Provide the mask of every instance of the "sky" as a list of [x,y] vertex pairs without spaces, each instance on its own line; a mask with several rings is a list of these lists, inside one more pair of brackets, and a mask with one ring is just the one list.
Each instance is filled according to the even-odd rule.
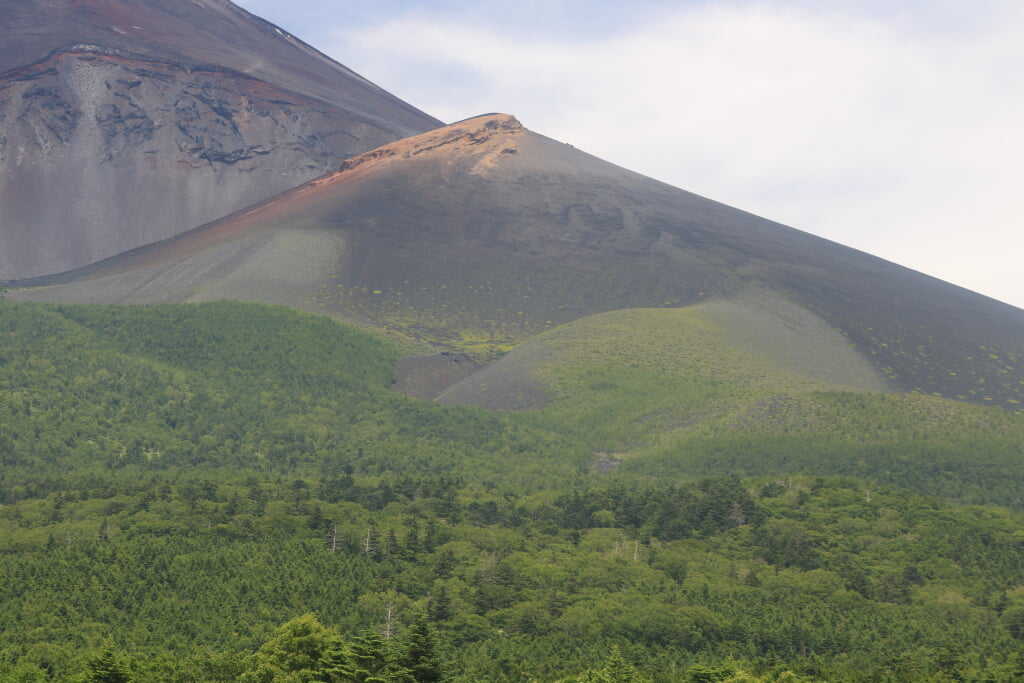
[[514,114],[527,128],[664,182],[881,257],[1024,308],[1024,24],[1024,3],[1019,0],[674,0],[632,0],[628,3],[575,0],[378,0],[372,3],[334,0],[234,0],[418,108],[448,123],[491,111]]

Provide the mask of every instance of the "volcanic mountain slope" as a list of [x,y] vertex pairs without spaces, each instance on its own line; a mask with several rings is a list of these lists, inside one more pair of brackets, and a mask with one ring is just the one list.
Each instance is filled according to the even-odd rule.
[[[441,348],[460,349],[480,357],[508,349],[532,335],[593,313],[644,307],[681,308],[703,303],[738,301],[725,326],[738,349],[761,344],[767,329],[826,330],[833,337],[822,348],[852,347],[871,367],[871,377],[858,371],[859,382],[1018,409],[1024,400],[1024,311],[871,256],[659,183],[527,130],[509,115],[486,115],[388,145],[347,161],[341,170],[234,215],[165,242],[130,252],[83,270],[26,284],[55,286],[17,294],[19,298],[58,301],[145,303],[232,298],[282,303],[334,314]],[[823,354],[814,364],[848,363],[847,355]]]
[[0,233],[0,280],[61,272],[191,229],[336,169],[344,159],[390,141],[442,125],[276,27],[223,0],[7,0],[0,4]]

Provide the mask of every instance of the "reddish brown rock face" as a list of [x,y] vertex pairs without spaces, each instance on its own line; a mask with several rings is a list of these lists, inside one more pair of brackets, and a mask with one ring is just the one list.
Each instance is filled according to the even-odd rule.
[[74,268],[187,230],[291,188],[338,167],[346,158],[384,143],[438,126],[439,122],[395,98],[277,28],[222,0],[9,0],[0,5],[0,227],[0,280],[30,277]]

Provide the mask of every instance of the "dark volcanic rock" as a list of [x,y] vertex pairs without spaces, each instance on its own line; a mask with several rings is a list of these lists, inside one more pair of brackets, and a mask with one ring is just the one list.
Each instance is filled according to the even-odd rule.
[[0,281],[68,270],[191,229],[293,187],[338,167],[345,159],[392,140],[435,127],[440,123],[393,97],[279,29],[222,0],[6,0],[0,10]]

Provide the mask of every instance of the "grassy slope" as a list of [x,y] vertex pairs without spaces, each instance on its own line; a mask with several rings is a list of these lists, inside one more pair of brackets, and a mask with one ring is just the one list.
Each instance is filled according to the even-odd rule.
[[443,402],[479,404],[494,408],[531,409],[521,419],[540,428],[560,431],[588,448],[598,471],[618,467],[630,473],[658,478],[728,473],[757,474],[800,472],[823,475],[840,473],[872,478],[932,494],[979,502],[1019,503],[1019,470],[1024,461],[1024,416],[919,394],[883,393],[886,383],[851,350],[842,334],[817,325],[813,317],[782,301],[768,305],[759,295],[745,303],[719,302],[683,309],[628,310],[593,316],[564,326],[529,341],[492,366],[458,384],[442,397]]

